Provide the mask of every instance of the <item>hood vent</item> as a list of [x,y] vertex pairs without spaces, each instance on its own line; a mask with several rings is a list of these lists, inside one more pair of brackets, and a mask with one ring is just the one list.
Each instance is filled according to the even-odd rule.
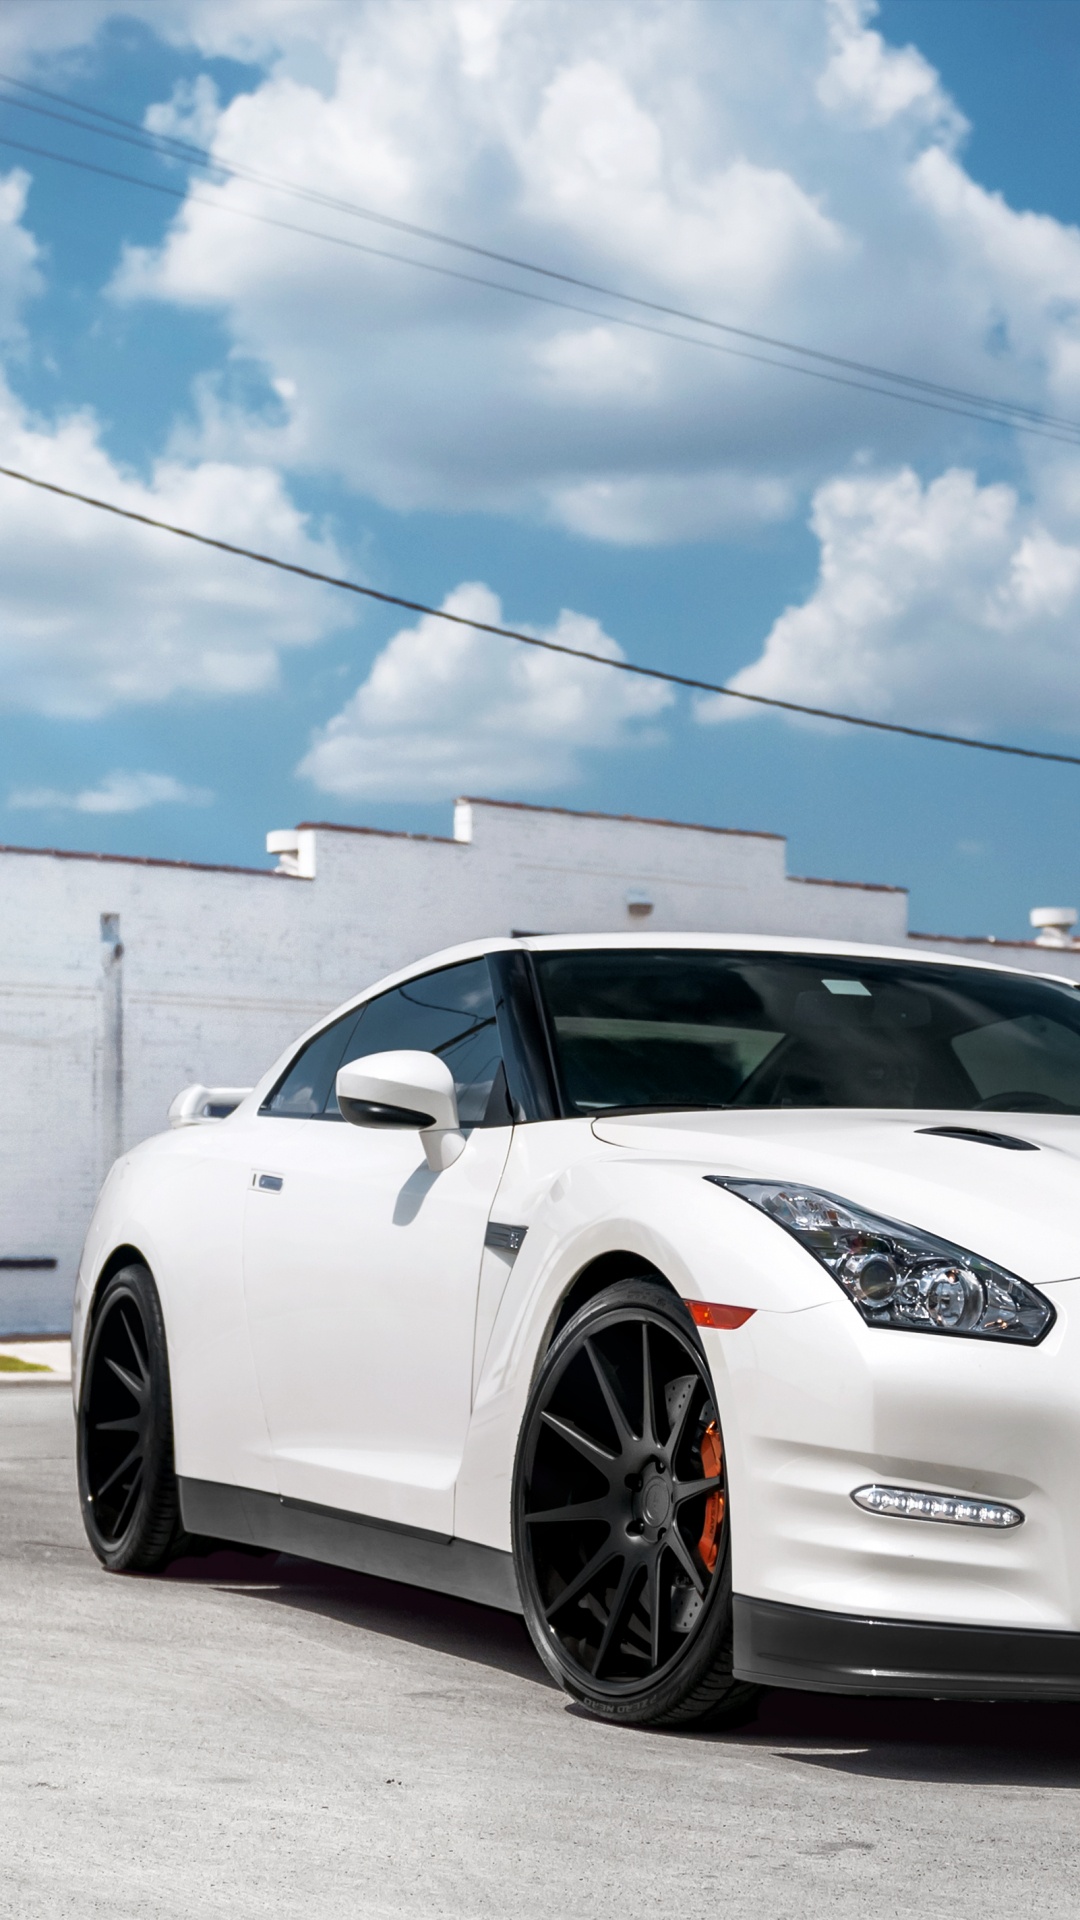
[[1038,1146],[1034,1143],[1016,1136],[972,1127],[944,1126],[916,1129],[918,1133],[935,1137],[942,1137],[983,1144],[1014,1151],[1039,1151]]

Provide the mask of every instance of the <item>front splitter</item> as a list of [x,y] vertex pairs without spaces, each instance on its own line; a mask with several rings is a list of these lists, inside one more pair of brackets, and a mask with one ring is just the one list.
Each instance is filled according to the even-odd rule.
[[844,1694],[992,1700],[1080,1700],[1080,1633],[895,1620],[828,1612],[734,1595],[734,1670],[737,1678],[770,1687]]

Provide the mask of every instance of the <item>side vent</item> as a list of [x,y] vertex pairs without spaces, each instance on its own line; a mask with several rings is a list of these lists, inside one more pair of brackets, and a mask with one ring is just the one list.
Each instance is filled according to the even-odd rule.
[[485,1248],[515,1255],[519,1252],[527,1233],[527,1227],[490,1221],[485,1232]]

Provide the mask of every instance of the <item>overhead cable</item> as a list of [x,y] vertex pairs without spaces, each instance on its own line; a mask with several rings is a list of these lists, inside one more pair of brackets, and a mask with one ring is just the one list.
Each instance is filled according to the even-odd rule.
[[841,387],[1012,430],[1072,446],[1080,445],[1080,426],[1063,431],[932,398],[927,394],[892,388],[817,367],[792,363],[712,339],[682,333],[622,314],[616,314],[549,295],[532,288],[518,286],[315,229],[185,189],[174,187],[1,135],[0,146],[61,163],[72,168],[140,188],[186,204],[196,204],[281,231],[297,234],[372,258],[413,267],[445,279],[503,293],[539,305],[596,319],[637,332],[789,372]]
[[1080,766],[1080,756],[991,741],[862,716],[758,694],[610,656],[449,611],[213,537],[0,464],[0,475],[40,490],[249,561],[381,603],[457,626],[507,639],[543,651],[593,663],[609,669],[698,692],[730,698],[763,707],[927,741],[1041,761]]
[[[0,73],[0,81],[39,96],[37,102],[0,93],[0,103],[44,116],[90,134],[123,142],[161,157],[198,167],[220,180],[243,180],[321,207],[650,312],[863,377],[857,381],[834,379],[835,383],[928,405],[920,396],[937,396],[937,409],[1057,439],[1080,439],[1080,422],[999,397],[941,383],[811,347],[642,296],[401,219],[345,199],[305,187],[234,161],[221,161],[206,148],[151,131],[88,104]],[[181,199],[193,199],[225,211],[337,244],[349,244],[341,238],[165,187],[139,176],[122,174],[55,151],[5,139],[0,144]],[[792,372],[810,373],[817,369],[794,362],[745,353],[735,355]],[[429,271],[449,271],[417,258],[367,249],[376,255]],[[502,283],[451,275],[497,290],[529,297],[527,290]],[[619,316],[566,304],[568,310],[629,325]],[[663,329],[651,330],[686,344],[711,344]],[[53,108],[39,104],[40,99],[57,103]],[[56,110],[61,106],[75,109],[74,114]],[[104,124],[92,125],[89,116]]]

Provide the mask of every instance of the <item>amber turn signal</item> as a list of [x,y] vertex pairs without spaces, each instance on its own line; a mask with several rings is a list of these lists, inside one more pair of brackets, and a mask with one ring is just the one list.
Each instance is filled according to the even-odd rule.
[[742,1326],[756,1310],[752,1308],[706,1302],[690,1299],[685,1303],[696,1325],[716,1329],[731,1330]]

